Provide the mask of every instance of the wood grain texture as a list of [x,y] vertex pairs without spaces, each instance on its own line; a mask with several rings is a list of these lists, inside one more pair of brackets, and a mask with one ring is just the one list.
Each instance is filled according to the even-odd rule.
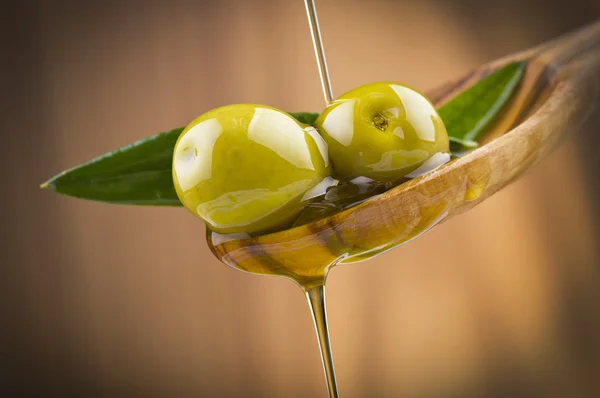
[[412,180],[355,207],[304,226],[258,237],[220,242],[209,242],[214,254],[225,263],[248,272],[286,276],[304,285],[321,284],[329,268],[336,264],[360,261],[408,242],[445,220],[469,210],[517,178],[552,150],[564,136],[577,132],[592,113],[598,112],[600,95],[600,21],[575,32],[532,49],[502,58],[484,65],[456,80],[440,87],[428,94],[436,106],[440,106],[496,69],[513,61],[528,61],[527,70],[519,88],[507,107],[483,140],[485,145],[429,174]]

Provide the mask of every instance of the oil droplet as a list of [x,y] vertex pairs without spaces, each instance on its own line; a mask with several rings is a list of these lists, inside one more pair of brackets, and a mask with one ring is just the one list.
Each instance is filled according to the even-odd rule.
[[485,190],[487,186],[487,183],[481,181],[475,182],[468,180],[467,186],[464,197],[465,201],[472,201],[477,199]]

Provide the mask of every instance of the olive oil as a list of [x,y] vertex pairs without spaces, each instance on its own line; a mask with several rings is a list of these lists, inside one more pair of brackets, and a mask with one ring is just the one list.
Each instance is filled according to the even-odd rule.
[[310,27],[317,63],[319,70],[322,86],[324,97],[327,104],[331,103],[334,99],[328,70],[320,30],[315,4],[314,0],[305,0],[305,4]]
[[[391,188],[435,169],[450,160],[450,155],[439,152],[434,154],[419,167],[404,176],[392,180],[378,181],[365,177],[358,177],[342,183],[335,181],[328,183],[326,189],[315,197],[310,196],[304,203],[302,211],[289,228],[273,234],[258,236],[243,234],[221,234],[207,229],[208,244],[215,256],[228,265],[236,269],[255,274],[281,276],[291,279],[301,287],[306,296],[313,318],[320,348],[327,386],[330,398],[338,398],[338,392],[327,322],[325,299],[325,283],[329,270],[337,264],[362,261],[416,238],[443,220],[456,193],[450,189],[442,195],[442,199],[449,195],[446,201],[440,199],[440,194],[434,199],[437,204],[426,207],[417,225],[406,220],[406,225],[399,223],[387,225],[383,223],[375,233],[364,235],[361,227],[372,220],[348,216],[344,210],[357,206],[372,206],[373,199],[386,194]],[[325,100],[329,105],[334,101],[314,0],[305,0],[305,4]],[[387,118],[375,114],[377,128],[387,129]]]
[[[393,183],[389,182],[382,183],[365,178],[329,187],[325,194],[308,203],[292,228],[278,233],[259,237],[253,237],[246,234],[220,234],[207,229],[207,238],[208,244],[215,256],[228,265],[236,269],[255,274],[287,277],[297,283],[305,293],[311,310],[319,343],[329,393],[330,397],[338,397],[338,393],[327,323],[325,300],[325,283],[329,270],[337,264],[363,261],[416,238],[442,221],[448,210],[443,206],[431,206],[424,212],[418,225],[411,226],[409,233],[402,234],[390,227],[389,231],[369,237],[354,238],[360,231],[361,224],[356,220],[332,221],[330,217],[349,208],[365,204],[383,194],[394,186],[407,180],[407,177]],[[270,236],[291,235],[305,228],[314,229],[310,235],[295,239],[280,239],[265,243],[260,240]],[[431,171],[446,162],[450,157],[439,156],[436,161],[434,168],[431,164],[428,169],[422,169],[423,173]],[[322,229],[315,229],[320,225],[327,225]],[[360,246],[350,242],[361,242]]]
[[331,351],[327,320],[325,298],[325,284],[311,288],[305,291],[312,314],[321,350],[321,354],[326,380],[328,391],[330,397],[338,397],[337,383],[334,368],[333,359]]

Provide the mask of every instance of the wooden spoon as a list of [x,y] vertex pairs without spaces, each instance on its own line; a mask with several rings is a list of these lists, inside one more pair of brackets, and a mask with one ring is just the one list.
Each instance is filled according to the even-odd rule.
[[527,70],[518,90],[491,130],[482,141],[485,145],[431,173],[412,180],[354,207],[331,216],[299,227],[253,238],[220,240],[209,233],[209,244],[215,255],[224,262],[239,269],[255,273],[286,276],[296,281],[306,289],[322,284],[330,268],[336,264],[360,261],[410,241],[447,219],[470,209],[513,181],[552,150],[563,137],[580,129],[587,118],[594,112],[598,112],[600,97],[600,21],[540,46],[485,64],[457,80],[446,84],[429,93],[429,97],[438,107],[503,65],[516,61],[528,61]]

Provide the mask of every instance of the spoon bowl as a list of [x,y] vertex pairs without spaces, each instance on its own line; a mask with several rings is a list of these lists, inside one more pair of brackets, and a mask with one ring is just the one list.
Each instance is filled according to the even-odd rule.
[[435,105],[439,107],[489,74],[509,63],[517,61],[527,62],[526,71],[518,89],[492,127],[481,141],[481,146],[467,154],[446,164],[435,171],[404,183],[380,195],[334,215],[295,228],[260,236],[226,240],[216,239],[208,232],[209,247],[221,261],[238,269],[254,273],[285,276],[296,281],[305,289],[322,284],[330,268],[337,264],[361,261],[413,240],[447,219],[471,209],[516,179],[551,151],[562,138],[581,129],[587,118],[598,111],[600,99],[600,21],[572,33],[531,49],[483,65],[460,78],[431,91],[428,96]]

